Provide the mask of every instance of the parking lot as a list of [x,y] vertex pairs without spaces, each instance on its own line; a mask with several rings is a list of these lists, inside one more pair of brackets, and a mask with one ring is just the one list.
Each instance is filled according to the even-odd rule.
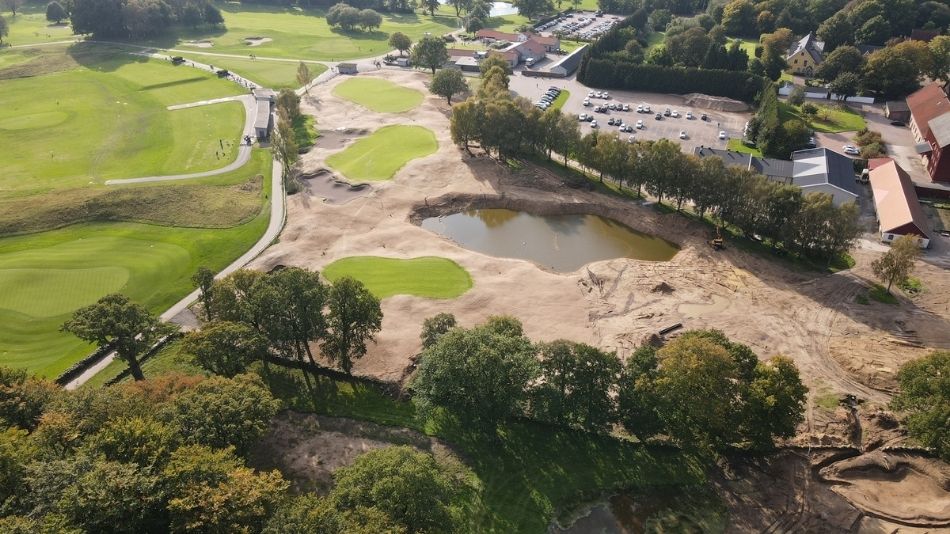
[[[583,102],[591,90],[573,79],[563,80],[540,80],[516,75],[511,77],[510,86],[512,90],[534,102],[552,85],[568,90],[571,94],[561,111],[576,118],[580,113],[591,114],[596,118],[600,132],[618,132],[619,127],[607,125],[610,118],[619,119],[631,127],[639,120],[643,120],[644,128],[630,133],[619,133],[625,140],[632,134],[635,139],[654,140],[665,138],[680,143],[684,151],[690,153],[698,146],[725,148],[729,138],[740,138],[745,124],[752,116],[751,112],[741,113],[717,111],[684,106],[682,96],[675,95],[622,91],[609,91],[610,99],[590,98],[591,106],[585,107]],[[609,111],[605,113],[594,113],[595,105],[612,103],[626,104],[630,107],[630,111]],[[665,117],[661,120],[655,120],[655,114],[664,112],[668,108],[679,112],[680,118]],[[636,106],[647,104],[651,107],[652,114],[636,113]],[[592,131],[591,122],[578,122],[583,135]],[[723,140],[717,139],[720,130],[726,131],[727,139]],[[679,139],[680,130],[687,134],[687,139]],[[707,114],[709,121],[699,120],[703,113]],[[686,119],[686,112],[692,112],[694,119]]]
[[559,19],[547,23],[536,28],[542,35],[550,35],[558,32],[567,38],[576,38],[588,40],[595,39],[615,24],[622,20],[621,16],[604,14],[599,15],[594,12],[574,12]]

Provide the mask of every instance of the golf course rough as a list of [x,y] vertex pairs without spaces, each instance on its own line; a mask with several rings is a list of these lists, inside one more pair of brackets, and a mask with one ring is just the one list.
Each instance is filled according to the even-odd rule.
[[393,125],[378,129],[368,136],[358,140],[345,149],[328,157],[326,163],[341,173],[351,181],[381,181],[391,179],[398,170],[411,160],[433,154],[439,147],[433,132],[423,127],[417,126]]
[[377,297],[382,299],[396,295],[409,295],[437,299],[450,299],[458,297],[468,291],[473,285],[472,278],[466,270],[455,262],[446,258],[430,256],[407,259],[388,258],[375,256],[353,256],[338,260],[326,266],[322,272],[323,276],[331,282],[347,275],[360,281]]
[[411,110],[417,107],[422,103],[424,96],[420,91],[404,87],[387,80],[367,77],[368,78],[351,78],[337,85],[332,91],[335,96],[354,102],[372,111],[384,113],[399,113]]

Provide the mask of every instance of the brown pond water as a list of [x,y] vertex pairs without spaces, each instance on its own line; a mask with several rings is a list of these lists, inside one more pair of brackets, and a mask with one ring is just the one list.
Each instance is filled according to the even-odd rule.
[[615,258],[628,258],[652,261],[668,261],[679,251],[677,246],[660,238],[636,231],[617,221],[594,215],[537,215],[506,209],[477,209],[440,217],[432,217],[422,220],[421,227],[442,235],[471,250],[495,256],[528,260],[558,272],[573,272],[588,263]]

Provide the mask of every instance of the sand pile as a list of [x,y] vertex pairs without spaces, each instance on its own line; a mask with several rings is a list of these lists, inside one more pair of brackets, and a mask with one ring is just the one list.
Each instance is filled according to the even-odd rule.
[[697,93],[691,93],[683,96],[685,105],[706,109],[731,112],[742,112],[750,110],[750,106],[744,102],[724,97],[706,95]]

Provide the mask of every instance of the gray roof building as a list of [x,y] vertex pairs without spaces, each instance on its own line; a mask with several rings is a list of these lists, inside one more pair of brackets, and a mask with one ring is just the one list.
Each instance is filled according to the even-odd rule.
[[825,148],[802,150],[794,152],[792,161],[773,158],[764,158],[727,150],[716,149],[705,147],[697,147],[693,153],[701,158],[715,156],[720,157],[726,165],[740,167],[758,172],[771,180],[797,186],[802,189],[803,194],[819,192],[831,195],[836,205],[855,201],[858,195],[852,159]]
[[786,57],[792,57],[804,50],[809,55],[816,64],[820,63],[823,59],[823,53],[824,43],[818,40],[814,33],[810,32],[807,35],[792,45]]

